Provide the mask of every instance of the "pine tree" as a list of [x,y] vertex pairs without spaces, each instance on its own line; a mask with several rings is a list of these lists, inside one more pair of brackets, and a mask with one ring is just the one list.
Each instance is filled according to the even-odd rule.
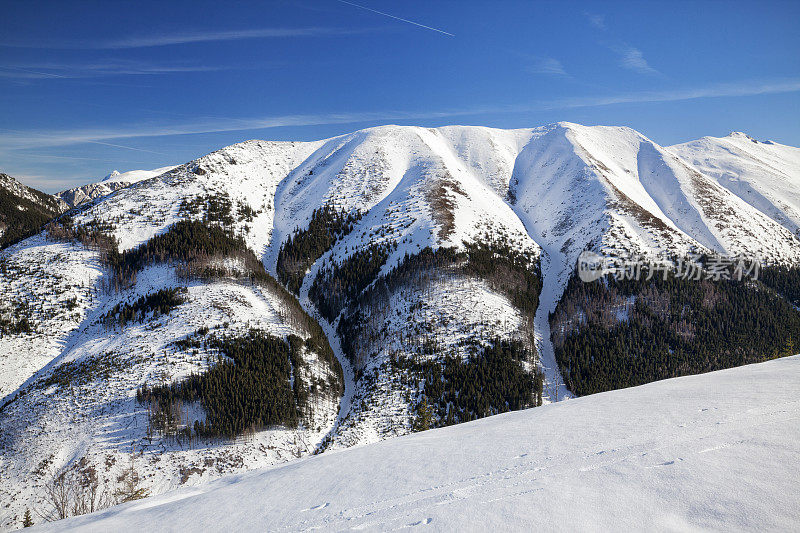
[[789,356],[797,354],[793,339],[790,333],[784,345],[783,354],[785,356]]
[[30,510],[26,508],[26,509],[23,520],[23,527],[26,528],[30,527],[34,525],[31,514]]
[[417,412],[417,417],[414,423],[414,431],[425,431],[431,428],[433,421],[433,410],[429,405],[426,398],[418,405]]

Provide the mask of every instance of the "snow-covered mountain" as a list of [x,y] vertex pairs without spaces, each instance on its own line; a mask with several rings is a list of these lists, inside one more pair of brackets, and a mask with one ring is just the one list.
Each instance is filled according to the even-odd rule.
[[45,222],[66,209],[67,205],[57,198],[32,188],[23,185],[9,175],[0,173],[0,249],[37,232]]
[[[506,530],[530,530],[544,525],[547,530],[797,530],[800,525],[796,496],[800,467],[795,459],[800,451],[800,406],[794,394],[800,385],[800,355],[765,363],[665,381],[498,416],[299,461],[289,465],[225,478],[201,487],[188,488],[66,521],[44,530],[73,531],[196,530],[211,531],[310,530],[314,529],[384,531],[429,526],[441,531],[487,530],[501,523]],[[737,389],[737,401],[731,402],[727,391]]]
[[734,132],[723,138],[705,137],[695,141],[671,147],[671,151],[691,164],[705,174],[714,178],[718,183],[775,220],[795,234],[800,234],[800,177],[796,171],[800,164],[800,149],[769,141],[758,141],[741,132]]
[[173,166],[167,166],[152,170],[134,170],[121,173],[115,170],[106,176],[99,182],[91,183],[59,192],[55,195],[70,207],[75,207],[98,198],[103,197],[115,191],[128,186],[134,183],[160,175],[176,167]]
[[[27,507],[41,508],[46,484],[66,467],[90,468],[109,491],[132,455],[144,487],[155,493],[332,449],[370,443],[418,430],[573,397],[564,384],[551,340],[550,322],[582,250],[618,257],[636,254],[672,259],[694,252],[757,255],[767,264],[800,265],[795,200],[800,171],[795,148],[764,144],[760,157],[691,143],[667,149],[628,128],[560,123],[532,129],[508,130],[455,126],[437,129],[388,125],[316,142],[245,141],[131,183],[115,175],[108,182],[127,184],[79,205],[40,234],[8,248],[0,255],[0,470],[0,526],[9,528]],[[297,413],[297,424],[254,424],[236,438],[206,438],[192,428],[206,420],[211,399],[149,392],[150,388],[181,384],[235,359],[230,346],[251,346],[258,334],[289,345],[280,406]],[[753,200],[712,168],[737,169],[740,182],[750,183],[768,203]],[[772,288],[756,285],[745,289],[780,300]],[[773,337],[780,338],[797,323],[793,314]],[[178,417],[170,435],[164,435],[163,417]],[[703,309],[725,299],[716,296],[702,299]]]

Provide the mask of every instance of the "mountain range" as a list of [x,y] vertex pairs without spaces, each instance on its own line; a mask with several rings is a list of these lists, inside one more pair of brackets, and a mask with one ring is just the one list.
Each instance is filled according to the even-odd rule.
[[[0,527],[11,528],[27,508],[45,509],[47,488],[66,469],[91,478],[109,492],[132,463],[142,486],[151,494],[297,458],[593,393],[791,355],[800,333],[800,149],[735,133],[664,148],[630,128],[559,123],[531,129],[383,126],[315,142],[244,141],[175,167],[127,173],[49,197],[4,178],[0,190],[15,201],[4,201],[0,218],[13,232],[16,214],[37,206],[40,215],[0,255]],[[586,250],[615,262],[636,259],[662,263],[674,274],[692,257],[698,280],[658,277],[581,282],[575,265]],[[736,257],[758,263],[761,275],[737,281],[712,276],[714,259]]]

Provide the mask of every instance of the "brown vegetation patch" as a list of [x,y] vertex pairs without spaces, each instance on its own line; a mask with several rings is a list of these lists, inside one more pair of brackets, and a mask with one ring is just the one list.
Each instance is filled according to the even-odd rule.
[[443,176],[435,181],[425,192],[427,201],[431,207],[433,218],[439,227],[438,236],[440,240],[445,240],[455,231],[455,216],[453,211],[455,207],[454,198],[451,193],[457,193],[467,198],[467,195],[448,171]]

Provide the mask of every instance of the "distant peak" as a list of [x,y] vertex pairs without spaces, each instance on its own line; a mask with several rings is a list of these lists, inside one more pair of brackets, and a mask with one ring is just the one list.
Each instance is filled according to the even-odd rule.
[[729,133],[727,137],[732,138],[737,138],[746,139],[757,143],[758,141],[747,134],[743,132],[737,131],[731,131],[733,132]]
[[104,178],[103,181],[106,181],[114,178],[120,175],[120,173],[118,170],[114,170]]

